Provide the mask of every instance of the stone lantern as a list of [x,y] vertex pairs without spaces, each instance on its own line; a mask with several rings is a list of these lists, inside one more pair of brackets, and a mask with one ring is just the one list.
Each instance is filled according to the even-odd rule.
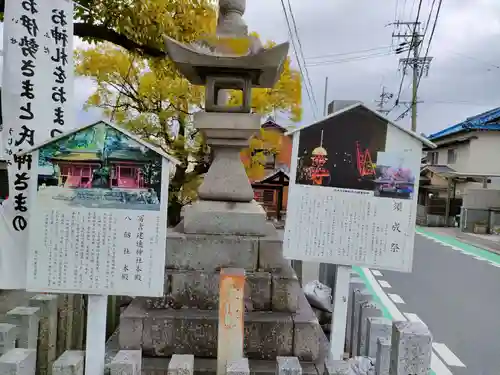
[[[167,53],[178,69],[193,85],[205,85],[205,111],[196,113],[194,117],[196,127],[205,134],[208,145],[214,150],[214,160],[199,189],[199,200],[190,207],[186,207],[183,224],[185,233],[254,235],[261,236],[267,233],[266,215],[264,209],[253,200],[254,194],[240,157],[241,149],[247,147],[249,138],[260,129],[260,116],[252,113],[251,102],[251,88],[272,88],[280,77],[289,47],[288,42],[269,49],[264,49],[257,38],[248,36],[247,27],[242,18],[245,8],[245,0],[219,0],[219,16],[216,40],[189,45],[185,45],[167,37],[165,41]],[[229,39],[237,39],[249,47],[245,54],[232,53],[224,43]],[[228,90],[236,90],[241,92],[243,102],[238,107],[227,104]]]

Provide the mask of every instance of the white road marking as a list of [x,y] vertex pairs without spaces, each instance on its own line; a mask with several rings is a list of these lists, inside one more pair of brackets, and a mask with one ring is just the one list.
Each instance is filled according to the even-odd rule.
[[[373,289],[374,292],[378,297],[389,313],[392,317],[394,321],[406,321],[408,320],[401,312],[391,300],[380,286],[375,278],[368,268],[360,268],[369,283]],[[431,359],[431,368],[435,375],[453,375],[446,366],[437,356],[433,351]]]
[[381,287],[386,288],[391,288],[391,286],[387,281],[383,280],[379,280],[379,283]]
[[433,351],[431,358],[431,366],[432,372],[433,370],[436,375],[453,375],[452,373],[446,366],[438,357]]
[[500,268],[500,264],[497,263],[489,262],[489,264],[495,267]]
[[417,316],[419,315],[412,313],[404,313],[404,314],[410,322],[426,324]]
[[383,275],[380,271],[376,270],[371,270],[372,274],[377,277],[382,277]]
[[405,304],[404,300],[398,295],[396,294],[388,294],[388,295],[393,302],[397,304]]
[[443,343],[433,343],[432,345],[434,350],[439,356],[448,366],[459,367],[466,367],[462,361]]

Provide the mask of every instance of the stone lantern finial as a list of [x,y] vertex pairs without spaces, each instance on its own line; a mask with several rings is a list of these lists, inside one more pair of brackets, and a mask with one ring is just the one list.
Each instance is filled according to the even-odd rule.
[[233,36],[242,37],[248,35],[248,28],[243,18],[246,6],[246,0],[219,0],[219,16],[217,28],[217,35],[222,36]]

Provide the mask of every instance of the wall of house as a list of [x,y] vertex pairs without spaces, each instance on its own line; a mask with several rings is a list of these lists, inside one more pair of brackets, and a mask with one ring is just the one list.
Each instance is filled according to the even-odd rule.
[[[438,161],[437,165],[446,165],[458,171],[463,171],[467,169],[470,156],[470,147],[469,143],[462,143],[464,144],[451,145],[453,146],[440,148],[435,151],[439,153]],[[453,148],[456,152],[456,159],[454,163],[448,163],[448,151]]]
[[463,197],[463,207],[470,209],[487,209],[493,207],[500,207],[500,189],[472,189],[468,188]]

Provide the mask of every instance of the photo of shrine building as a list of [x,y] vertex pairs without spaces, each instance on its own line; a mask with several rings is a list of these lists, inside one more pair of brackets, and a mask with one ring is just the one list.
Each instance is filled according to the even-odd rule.
[[39,148],[39,161],[38,196],[53,200],[54,204],[69,204],[81,206],[113,208],[130,208],[151,210],[160,210],[162,157],[151,149],[139,143],[107,124],[102,122],[76,132],[66,137]]

